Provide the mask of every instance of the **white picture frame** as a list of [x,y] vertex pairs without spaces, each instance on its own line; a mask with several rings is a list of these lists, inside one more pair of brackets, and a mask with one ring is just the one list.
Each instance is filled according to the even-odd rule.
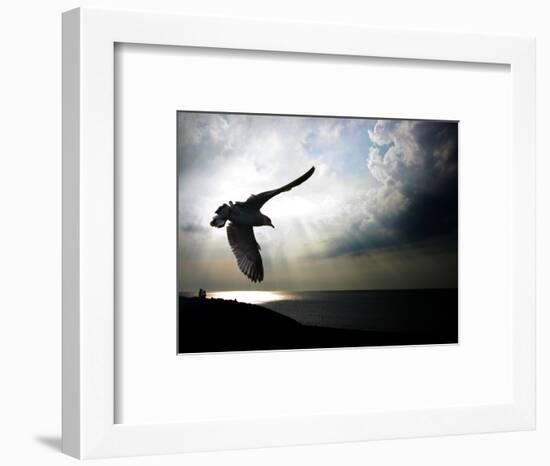
[[[392,31],[328,24],[260,21],[228,18],[214,18],[135,12],[77,9],[63,14],[63,452],[79,458],[93,458],[347,441],[533,429],[535,424],[535,46],[533,39],[429,32]],[[114,220],[115,216],[114,131],[114,46],[118,43],[146,44],[328,55],[388,58],[509,65],[512,81],[512,149],[514,161],[508,207],[516,225],[509,241],[514,268],[511,272],[512,339],[513,395],[510,403],[430,409],[414,409],[377,413],[333,413],[314,416],[289,416],[278,418],[239,419],[202,422],[183,420],[178,423],[133,425],[115,424],[115,325]]]

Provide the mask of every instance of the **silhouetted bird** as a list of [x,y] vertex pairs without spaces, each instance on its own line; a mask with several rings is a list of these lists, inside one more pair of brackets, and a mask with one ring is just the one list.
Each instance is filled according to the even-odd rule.
[[261,282],[264,277],[263,265],[259,246],[254,235],[253,226],[270,226],[275,228],[269,217],[260,212],[264,204],[276,195],[289,190],[301,184],[311,177],[315,170],[313,166],[309,171],[290,183],[280,188],[252,195],[244,202],[224,204],[216,210],[216,214],[209,224],[214,227],[221,228],[230,220],[226,230],[229,243],[236,258],[239,269],[253,282]]

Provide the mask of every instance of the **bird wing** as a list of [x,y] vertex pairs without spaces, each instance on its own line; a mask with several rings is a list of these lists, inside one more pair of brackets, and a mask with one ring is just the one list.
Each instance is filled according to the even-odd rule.
[[288,191],[297,186],[301,184],[311,177],[314,172],[315,167],[313,167],[303,175],[286,185],[280,188],[268,191],[263,192],[255,195],[250,196],[245,203],[247,207],[253,208],[258,210],[269,200],[273,197],[283,192]]
[[228,240],[232,250],[236,258],[239,269],[253,282],[261,282],[264,277],[263,265],[260,253],[260,246],[257,242],[252,227],[250,226],[239,225],[232,222],[226,227]]

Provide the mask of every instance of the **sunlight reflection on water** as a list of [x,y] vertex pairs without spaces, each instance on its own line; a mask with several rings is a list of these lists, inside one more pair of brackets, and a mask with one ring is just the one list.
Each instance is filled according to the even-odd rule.
[[294,299],[291,293],[280,291],[220,291],[218,292],[212,292],[208,293],[209,297],[221,299],[232,300],[236,299],[238,301],[253,304],[261,304],[269,302]]

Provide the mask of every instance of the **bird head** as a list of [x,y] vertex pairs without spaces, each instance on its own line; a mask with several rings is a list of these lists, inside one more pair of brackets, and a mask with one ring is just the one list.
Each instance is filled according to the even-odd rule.
[[263,221],[264,221],[263,225],[268,226],[272,226],[270,227],[275,228],[270,218],[264,215]]

